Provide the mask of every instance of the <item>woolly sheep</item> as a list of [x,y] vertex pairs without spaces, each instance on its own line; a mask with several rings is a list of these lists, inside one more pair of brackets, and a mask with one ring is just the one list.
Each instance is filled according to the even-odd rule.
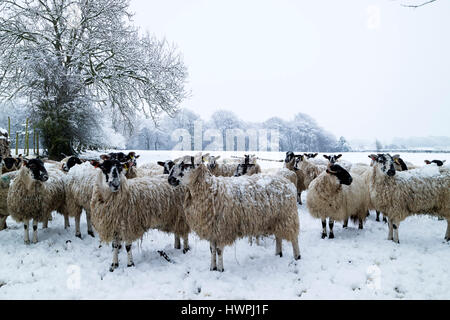
[[[276,176],[263,176],[259,174],[250,176],[232,177],[214,177],[204,164],[200,164],[195,168],[193,164],[186,164],[182,162],[173,168],[168,179],[169,183],[173,186],[177,186],[181,183],[186,189],[186,194],[184,200],[184,209],[187,222],[193,231],[197,233],[200,238],[210,241],[211,259],[210,270],[224,271],[223,262],[223,252],[224,246],[233,244],[237,238],[256,236],[263,234],[274,234],[276,238],[276,254],[282,256],[282,238],[292,242],[294,259],[300,259],[298,244],[299,222],[296,201],[296,190],[293,184],[284,178]],[[218,259],[216,264],[216,254]]]
[[302,204],[301,197],[301,193],[306,190],[305,184],[304,183],[304,179],[305,179],[303,171],[301,171],[295,168],[295,163],[296,157],[299,157],[299,155],[295,155],[292,151],[288,151],[285,158],[284,163],[285,168],[295,173],[297,178],[296,188],[297,190],[297,201],[301,206]]
[[440,216],[446,219],[448,224],[445,239],[450,240],[450,171],[439,171],[437,167],[426,167],[419,169],[396,173],[392,156],[385,154],[381,154],[377,156],[375,164],[368,174],[368,178],[371,202],[375,206],[376,210],[381,211],[389,218],[389,232],[388,239],[393,241],[399,243],[398,231],[400,222],[409,216],[415,214],[430,214]]
[[15,157],[10,156],[3,158],[3,165],[1,169],[1,173],[3,174],[9,172],[15,171],[20,169],[22,165],[23,161],[23,158],[21,153],[19,156]]
[[6,173],[0,176],[0,231],[6,229],[7,227],[6,220],[9,215],[8,209],[7,206],[7,197],[10,184],[11,180],[13,180],[17,174],[17,171]]
[[98,168],[90,205],[93,224],[99,235],[101,240],[105,242],[112,242],[114,251],[113,260],[110,271],[114,271],[118,266],[118,253],[121,241],[125,241],[128,258],[128,266],[133,266],[131,247],[132,242],[141,238],[148,229],[155,228],[165,232],[171,232],[179,235],[185,239],[185,251],[188,250],[187,238],[190,230],[184,219],[183,202],[184,191],[179,188],[172,188],[167,181],[167,176],[144,177],[132,179],[128,179],[124,176],[120,162],[116,160],[105,160]]
[[333,227],[335,221],[346,221],[349,217],[359,220],[359,228],[362,229],[362,221],[366,219],[370,200],[367,192],[364,192],[365,188],[365,181],[362,177],[357,175],[353,178],[346,170],[339,165],[330,163],[327,170],[323,172],[315,179],[310,184],[307,195],[307,206],[308,210],[313,217],[322,219],[322,238],[327,237],[326,219],[329,218],[329,230],[330,228],[329,239],[334,238]]
[[38,159],[32,159],[28,161],[24,160],[24,164],[18,172],[16,178],[11,182],[8,193],[7,199],[8,209],[12,217],[15,221],[24,223],[24,240],[27,245],[30,241],[28,228],[29,224],[29,220],[33,219],[33,243],[37,243],[37,228],[38,222],[44,222],[44,227],[46,227],[46,223],[51,215],[52,211],[57,211],[65,216],[65,227],[67,227],[68,221],[68,217],[65,211],[64,174],[59,170],[46,170],[42,161]]
[[294,168],[303,172],[304,176],[304,185],[306,189],[308,189],[311,182],[316,178],[323,172],[328,168],[324,165],[316,165],[312,163],[308,160],[302,155],[298,155],[300,156],[296,157],[295,164]]

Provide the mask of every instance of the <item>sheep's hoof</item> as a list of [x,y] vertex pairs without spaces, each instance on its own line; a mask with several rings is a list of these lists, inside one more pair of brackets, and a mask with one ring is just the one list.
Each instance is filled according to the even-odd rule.
[[82,239],[81,232],[80,234],[76,234],[75,236],[80,239]]
[[224,268],[219,269],[218,267],[217,270],[217,271],[222,272],[224,272]]
[[95,238],[94,232],[92,231],[88,231],[88,235],[89,235],[94,238]]
[[333,239],[334,238],[334,234],[332,233],[329,234],[329,239]]
[[297,255],[299,256],[295,257],[295,260],[300,260],[301,259],[301,255]]
[[378,216],[376,219],[377,222],[380,222],[380,220]]
[[191,249],[189,248],[184,248],[183,250],[183,254],[185,254]]
[[30,240],[24,240],[24,244],[29,245],[30,244]]
[[110,268],[109,271],[112,272],[117,268],[118,268],[119,264],[117,263],[112,263]]
[[383,218],[383,222],[387,223],[387,219],[385,218]]
[[280,253],[276,253],[276,256],[279,256],[281,258],[283,256],[282,252],[278,252]]
[[450,237],[444,239],[448,242],[450,241]]
[[132,263],[127,265],[127,267],[134,267],[135,265],[133,261]]
[[210,271],[217,271],[217,267],[212,267],[214,268],[210,268]]
[[322,234],[321,238],[324,239],[328,236],[327,235],[326,233],[322,233]]

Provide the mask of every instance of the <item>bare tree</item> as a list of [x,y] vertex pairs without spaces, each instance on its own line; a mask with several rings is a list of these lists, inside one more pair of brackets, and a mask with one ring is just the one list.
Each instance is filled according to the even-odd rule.
[[[187,70],[176,48],[170,45],[164,40],[158,40],[148,35],[140,36],[138,30],[131,23],[132,14],[128,10],[130,0],[0,0],[0,99],[5,100],[26,97],[38,115],[41,111],[37,106],[58,110],[71,103],[72,111],[82,106],[83,112],[111,111],[112,119],[118,123],[124,121],[132,129],[136,112],[155,119],[162,111],[172,115],[177,111],[177,106],[187,95],[184,86],[187,75]],[[41,67],[51,65],[50,74]]]
[[438,0],[429,0],[418,4],[402,4],[402,6],[407,7],[414,8],[418,8],[434,2]]

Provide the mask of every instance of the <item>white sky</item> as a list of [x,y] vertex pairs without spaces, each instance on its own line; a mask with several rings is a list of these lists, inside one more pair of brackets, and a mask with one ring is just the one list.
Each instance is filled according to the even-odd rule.
[[413,2],[405,0],[256,0],[131,0],[131,10],[135,12],[134,22],[142,29],[176,44],[182,53],[189,72],[189,87],[193,96],[182,104],[207,119],[216,109],[229,109],[246,121],[263,121],[274,115],[289,120],[296,112],[304,112],[315,118],[321,126],[338,136],[343,135],[348,138],[380,138],[419,136],[450,136],[450,0],[441,0],[418,9],[403,8],[400,4]]

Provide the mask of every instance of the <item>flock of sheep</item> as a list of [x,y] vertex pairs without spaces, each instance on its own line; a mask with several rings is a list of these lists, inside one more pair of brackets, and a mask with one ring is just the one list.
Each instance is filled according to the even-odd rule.
[[210,270],[224,271],[223,260],[224,247],[233,244],[238,238],[249,237],[250,241],[255,237],[274,235],[276,240],[275,254],[282,257],[282,240],[291,241],[294,259],[300,259],[298,238],[300,226],[297,203],[301,204],[301,193],[307,190],[306,205],[312,216],[322,220],[322,237],[334,238],[334,221],[343,221],[345,228],[349,219],[357,221],[361,230],[370,210],[376,210],[378,219],[380,212],[389,219],[389,239],[399,243],[398,229],[401,221],[412,214],[431,214],[447,220],[446,240],[450,241],[450,171],[443,161],[435,160],[420,168],[404,161],[398,155],[382,154],[369,154],[371,164],[353,163],[341,159],[341,155],[325,155],[325,159],[317,159],[317,154],[296,154],[290,151],[286,155],[283,168],[262,170],[254,156],[226,159],[200,153],[190,156],[137,166],[136,152],[103,154],[97,159],[84,160],[73,156],[58,162],[47,160],[8,157],[0,160],[0,230],[5,229],[7,215],[24,224],[24,242],[30,244],[29,225],[32,220],[32,243],[38,242],[38,222],[46,228],[54,210],[64,216],[65,228],[69,227],[69,217],[75,217],[75,235],[81,238],[80,219],[84,208],[86,215],[88,234],[94,236],[94,228],[103,242],[112,242],[113,260],[109,271],[114,271],[119,265],[118,253],[124,242],[129,266],[134,266],[131,247],[134,241],[141,239],[150,228],[174,234],[174,247],[179,250],[183,239],[183,253],[189,250],[189,234],[192,230],[202,239],[209,241],[211,253]]

